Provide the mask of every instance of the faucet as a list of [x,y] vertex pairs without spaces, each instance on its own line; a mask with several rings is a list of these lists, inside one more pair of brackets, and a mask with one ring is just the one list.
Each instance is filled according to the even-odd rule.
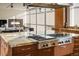
[[18,24],[19,30],[19,34],[21,31],[20,24],[19,26]]

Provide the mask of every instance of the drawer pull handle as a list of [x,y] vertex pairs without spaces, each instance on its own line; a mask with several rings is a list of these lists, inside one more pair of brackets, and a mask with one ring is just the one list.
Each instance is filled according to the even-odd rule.
[[24,51],[26,49],[21,49]]
[[44,51],[46,52],[50,52],[52,50],[49,49],[47,50]]
[[62,48],[66,48],[66,46],[61,46]]
[[31,56],[31,54],[27,54],[26,56]]
[[25,48],[27,49],[22,49],[23,51],[26,50],[30,50],[32,48]]

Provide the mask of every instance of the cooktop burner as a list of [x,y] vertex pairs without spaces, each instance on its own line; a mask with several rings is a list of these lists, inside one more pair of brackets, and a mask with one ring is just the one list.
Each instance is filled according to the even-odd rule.
[[54,38],[58,40],[58,44],[60,45],[72,43],[72,36],[69,35],[71,34],[61,34],[58,33],[54,34],[46,34],[49,36],[54,37],[56,37]]
[[47,36],[41,35],[36,35],[32,36],[28,36],[28,38],[32,38],[39,41],[46,40],[54,39],[54,37]]

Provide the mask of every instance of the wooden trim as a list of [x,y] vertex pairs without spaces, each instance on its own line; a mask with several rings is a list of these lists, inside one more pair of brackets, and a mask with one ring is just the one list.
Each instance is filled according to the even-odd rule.
[[55,3],[47,4],[49,3],[34,3],[27,5],[30,7],[35,7],[48,8],[57,8],[68,7],[68,5],[59,5]]
[[60,9],[55,9],[55,28],[62,28],[63,26],[63,8],[58,8]]
[[[63,21],[64,23],[63,18],[64,20],[63,13],[63,8],[57,8],[59,9],[55,9],[55,28],[63,28]],[[56,32],[58,32],[57,29]]]

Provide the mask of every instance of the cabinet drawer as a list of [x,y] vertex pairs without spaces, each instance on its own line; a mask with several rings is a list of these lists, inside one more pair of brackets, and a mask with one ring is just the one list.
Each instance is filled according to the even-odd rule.
[[25,52],[18,52],[11,54],[14,56],[32,56],[33,54],[33,52],[27,52],[29,51]]
[[32,51],[35,51],[37,48],[36,44],[32,44],[34,45],[28,45],[16,47],[12,48],[12,55],[30,55],[34,52]]
[[53,56],[54,54],[54,49],[53,51],[54,48],[52,46],[51,48],[39,49],[38,51],[38,55],[41,56]]
[[26,46],[21,46],[12,48],[13,51],[16,51],[14,50],[19,51],[23,51],[34,50],[33,48],[37,47],[34,45],[24,45]]

